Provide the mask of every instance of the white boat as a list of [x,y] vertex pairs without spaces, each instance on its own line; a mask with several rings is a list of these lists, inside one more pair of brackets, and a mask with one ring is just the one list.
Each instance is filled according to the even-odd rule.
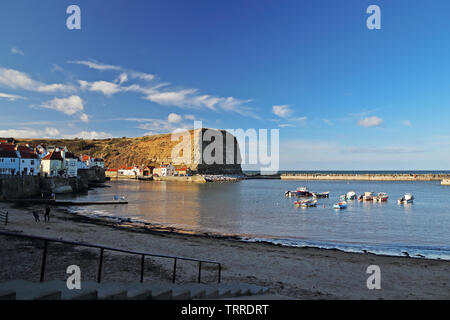
[[410,193],[406,193],[408,194],[405,194],[402,198],[398,199],[398,204],[401,204],[412,203],[414,199],[413,195]]
[[388,200],[388,196],[387,193],[382,192],[377,195],[373,197],[373,201],[376,202],[384,202]]
[[302,207],[316,207],[317,205],[317,200],[313,199],[305,199],[307,200],[302,200],[296,201],[293,203],[297,206]]
[[351,191],[347,193],[345,198],[347,199],[345,200],[356,200],[357,196],[355,192],[353,191]]
[[374,196],[374,192],[364,192],[364,194],[362,198],[363,201],[373,201]]
[[347,203],[346,201],[342,201],[338,203],[333,205],[333,208],[336,209],[343,209],[347,208]]

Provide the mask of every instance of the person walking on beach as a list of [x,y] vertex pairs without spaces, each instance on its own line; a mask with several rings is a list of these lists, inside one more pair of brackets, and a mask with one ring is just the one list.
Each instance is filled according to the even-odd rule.
[[51,210],[49,206],[46,206],[44,216],[44,221],[49,222],[50,220],[50,212]]
[[39,215],[40,214],[36,211],[33,211],[33,215],[35,219],[35,222],[40,222]]

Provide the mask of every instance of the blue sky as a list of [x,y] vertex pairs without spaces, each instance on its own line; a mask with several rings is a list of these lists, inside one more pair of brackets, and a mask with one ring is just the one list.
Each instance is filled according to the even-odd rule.
[[[94,138],[134,136],[171,131],[176,128],[192,125],[192,119],[202,120],[204,127],[280,129],[280,169],[381,169],[450,169],[450,132],[448,121],[450,114],[450,26],[448,1],[381,1],[375,0],[323,1],[246,1],[242,0],[194,1],[39,1],[3,0],[0,6],[0,136],[33,137],[75,137]],[[66,8],[73,3],[81,7],[82,30],[66,29]],[[367,7],[376,3],[381,9],[381,30],[370,30],[366,27]]]

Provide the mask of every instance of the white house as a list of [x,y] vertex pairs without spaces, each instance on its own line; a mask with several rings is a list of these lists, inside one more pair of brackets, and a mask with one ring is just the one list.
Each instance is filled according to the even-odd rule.
[[176,169],[172,164],[168,164],[170,165],[162,165],[153,169],[153,174],[159,176],[171,176],[175,175]]
[[60,175],[60,174],[63,169],[63,158],[60,151],[59,152],[54,151],[49,153],[41,159],[41,165],[40,169],[41,173],[47,176],[55,176]]
[[118,173],[119,175],[130,176],[136,176],[140,175],[140,171],[138,167],[123,167],[118,169]]
[[78,159],[73,153],[67,152],[62,152],[63,154],[63,161],[65,172],[68,176],[75,177],[77,176],[78,166]]

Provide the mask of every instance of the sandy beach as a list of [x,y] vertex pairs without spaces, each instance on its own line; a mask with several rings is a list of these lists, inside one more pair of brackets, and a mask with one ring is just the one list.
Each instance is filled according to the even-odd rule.
[[[3,202],[0,207],[10,213],[8,225],[0,230],[105,245],[124,249],[212,260],[223,263],[222,282],[244,282],[270,287],[270,293],[300,299],[450,299],[450,261],[403,257],[376,256],[372,254],[348,253],[335,250],[284,247],[266,243],[252,243],[240,241],[236,239],[174,233],[98,219],[92,219],[67,213],[64,209],[53,208],[50,222],[43,222],[42,207],[17,207]],[[2,236],[0,280],[19,279],[38,281],[42,246],[40,242]],[[81,267],[83,280],[94,280],[97,274],[98,260],[98,250],[55,244],[50,244],[46,280],[66,278],[65,268],[74,263]],[[139,281],[140,257],[107,252],[102,280]],[[155,258],[146,260],[145,281],[171,281],[173,261]],[[198,264],[189,262],[180,262],[177,271],[177,282],[196,281]],[[381,269],[381,290],[367,290],[366,282],[369,275],[365,271],[369,265],[378,265]],[[217,274],[215,268],[206,266],[202,275],[202,281],[215,281]],[[35,222],[31,212],[35,209],[41,210],[41,222]]]

